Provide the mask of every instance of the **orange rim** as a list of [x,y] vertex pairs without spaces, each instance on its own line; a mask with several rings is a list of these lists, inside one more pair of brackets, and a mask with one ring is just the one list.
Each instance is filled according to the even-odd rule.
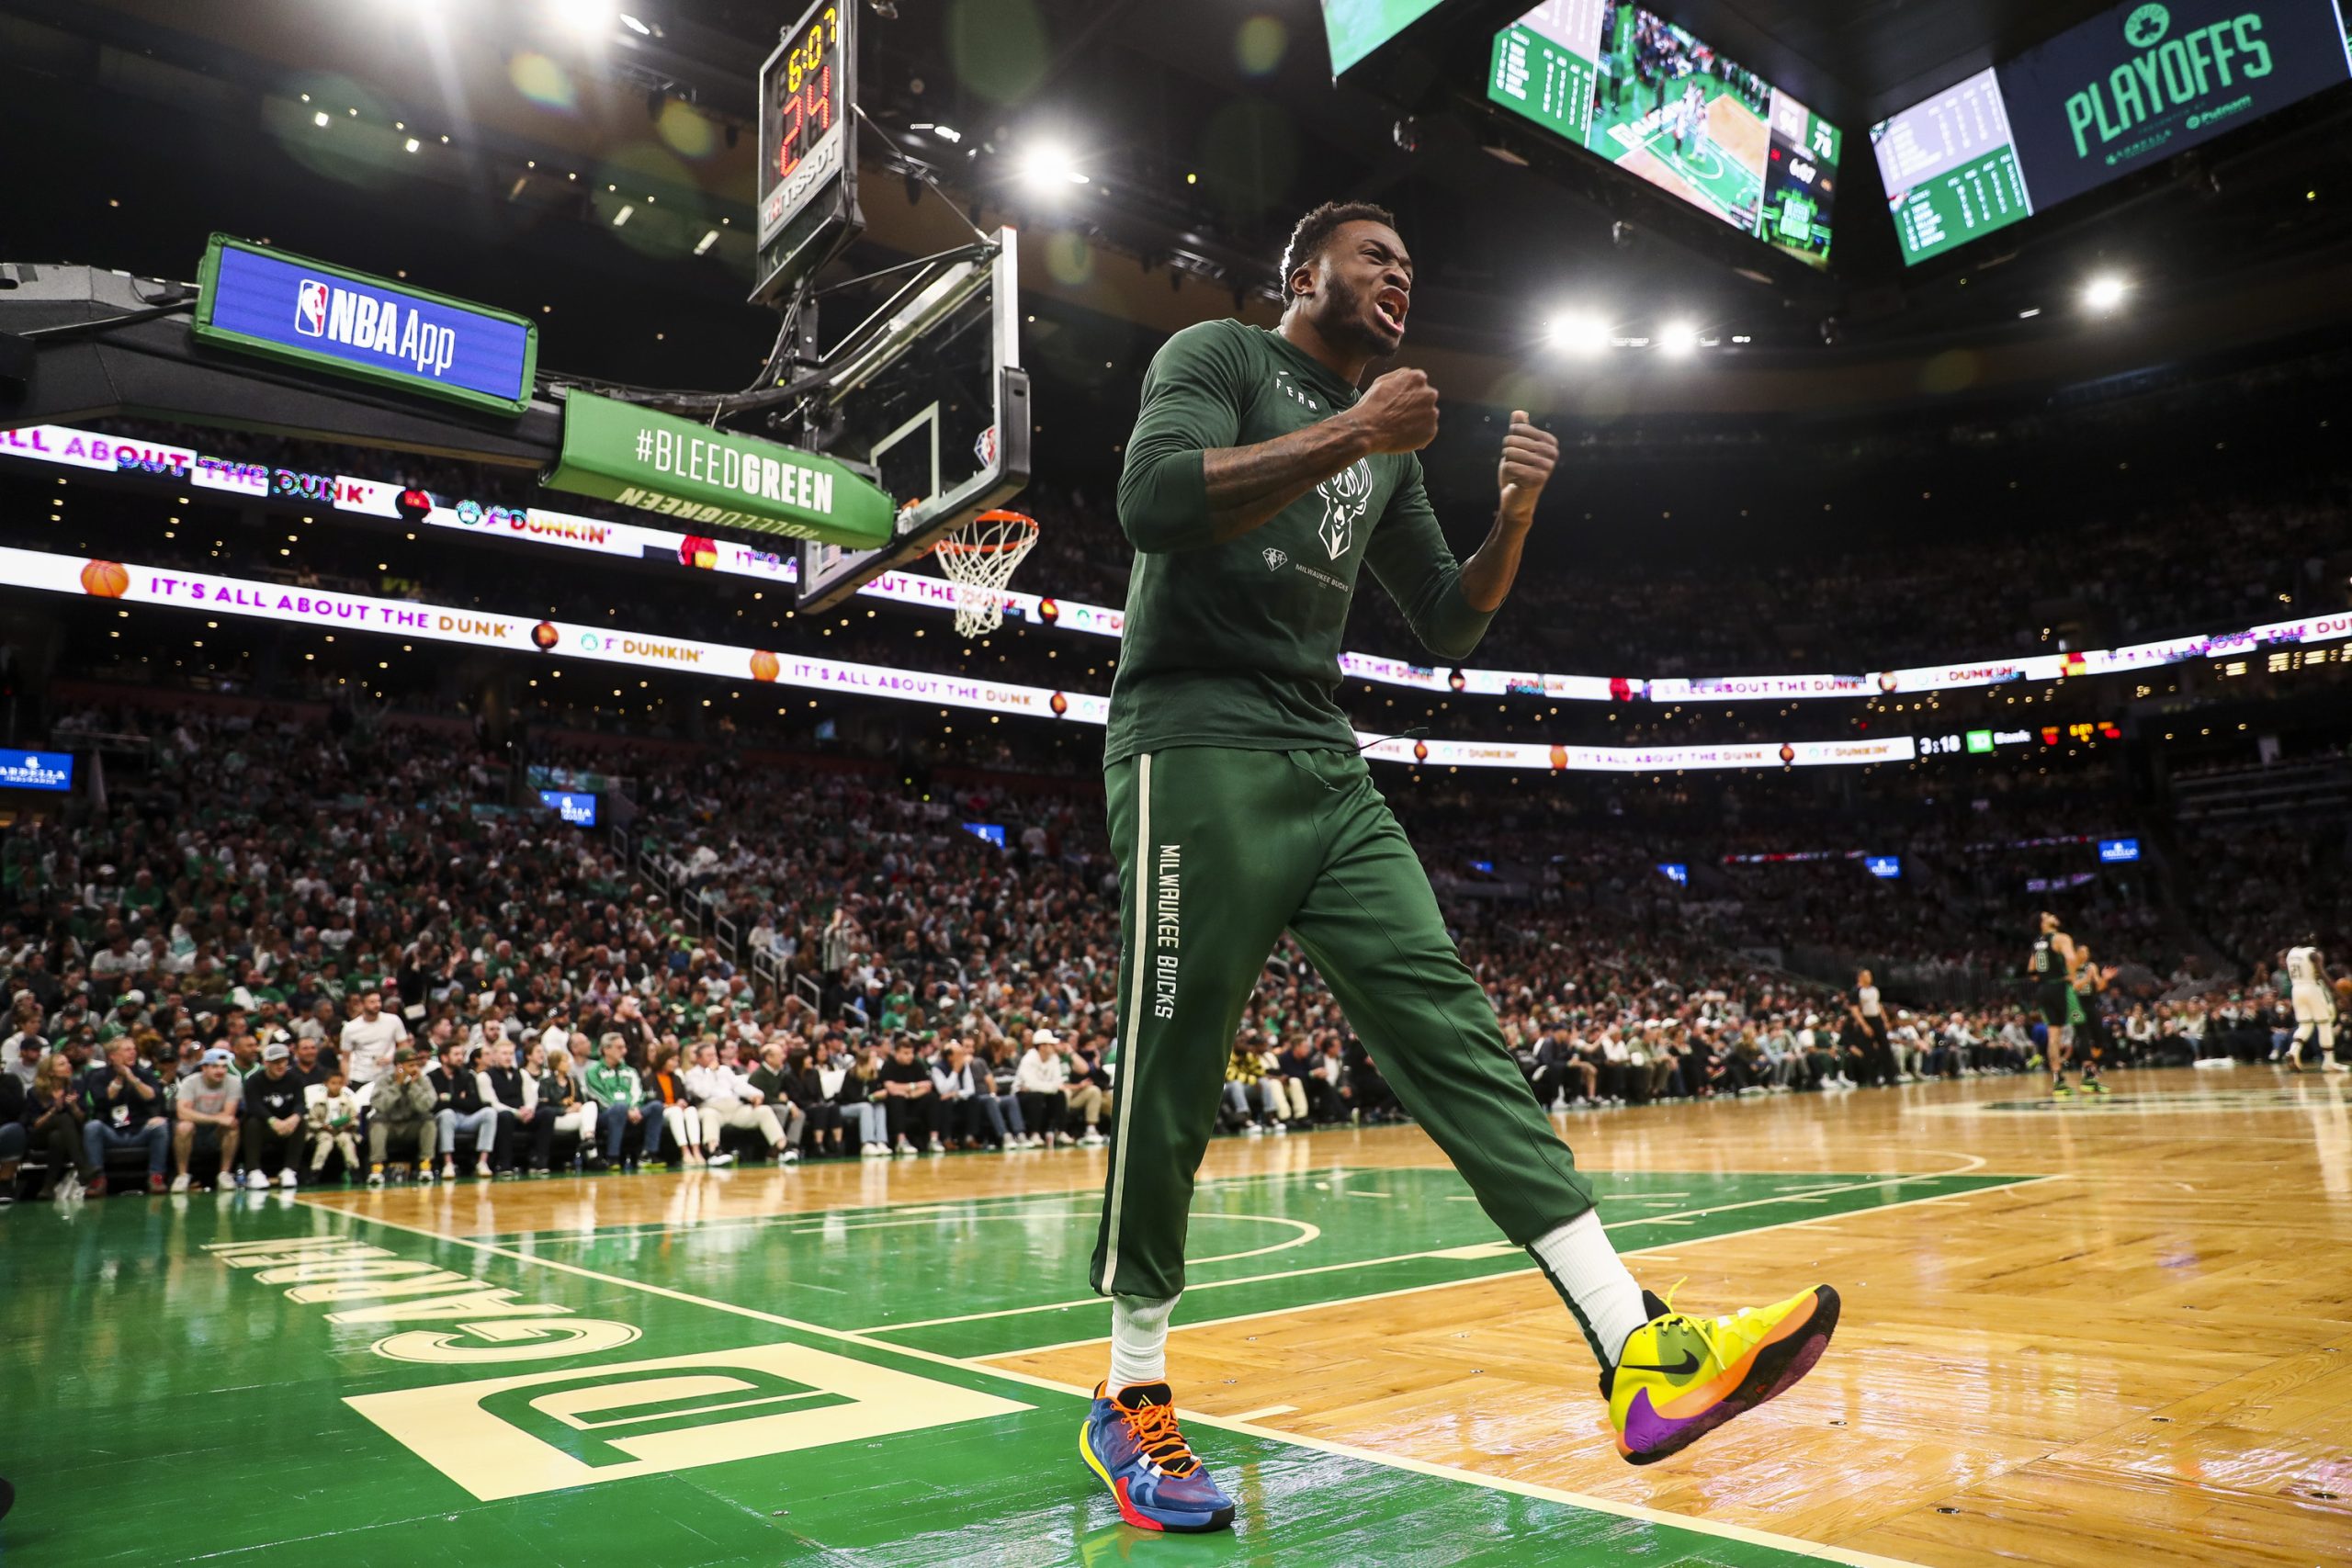
[[998,553],[1030,542],[1038,533],[1038,525],[1034,518],[1013,512],[998,510],[982,513],[972,520],[976,523],[1019,524],[1026,532],[1016,532],[1012,537],[991,542],[979,542],[944,536],[930,547],[933,553],[972,555]]

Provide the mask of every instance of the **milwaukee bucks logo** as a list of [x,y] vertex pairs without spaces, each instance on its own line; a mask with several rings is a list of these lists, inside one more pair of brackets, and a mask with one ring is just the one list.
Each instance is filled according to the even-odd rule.
[[1317,487],[1317,492],[1325,502],[1325,513],[1317,533],[1333,561],[1346,555],[1353,543],[1356,525],[1368,507],[1373,492],[1372,472],[1367,461],[1361,460]]

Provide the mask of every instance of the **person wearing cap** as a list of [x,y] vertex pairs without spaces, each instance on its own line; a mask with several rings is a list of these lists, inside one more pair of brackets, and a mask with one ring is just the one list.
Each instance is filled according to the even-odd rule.
[[236,1189],[236,1155],[241,1134],[243,1083],[232,1070],[234,1058],[226,1048],[215,1047],[203,1052],[197,1075],[181,1083],[175,1100],[172,1140],[176,1169],[170,1190],[185,1194],[190,1188],[189,1165],[192,1153],[198,1147],[218,1147],[219,1169],[214,1190],[225,1194]]
[[5,1065],[7,1074],[17,1078],[25,1089],[29,1089],[49,1050],[48,1042],[37,1033],[20,1032],[12,1037],[13,1048],[5,1050]]
[[1052,1149],[1066,1139],[1062,1129],[1067,1120],[1072,1120],[1068,1085],[1068,1069],[1057,1035],[1051,1029],[1040,1028],[1033,1032],[1029,1047],[1019,1059],[1014,1072],[1014,1090],[1025,1124],[1043,1138],[1045,1146]]
[[[422,1072],[422,1055],[413,1046],[403,1044],[393,1048],[389,1069],[379,1079],[369,1104],[369,1173],[367,1183],[372,1188],[384,1186],[384,1167],[393,1139],[415,1138],[417,1145],[416,1179],[420,1185],[432,1183],[437,1131],[435,1111],[439,1101],[435,1089]],[[332,1068],[327,1082],[330,1092],[343,1089],[341,1071]],[[323,1166],[324,1153],[314,1154],[314,1171]],[[315,1130],[317,1103],[312,1110]]]
[[261,1066],[243,1079],[245,1127],[243,1144],[248,1168],[245,1185],[254,1190],[266,1190],[270,1184],[270,1169],[277,1168],[278,1185],[288,1190],[298,1186],[297,1168],[302,1145],[305,1113],[305,1081],[292,1070],[290,1048],[280,1039],[275,1039],[261,1049]]

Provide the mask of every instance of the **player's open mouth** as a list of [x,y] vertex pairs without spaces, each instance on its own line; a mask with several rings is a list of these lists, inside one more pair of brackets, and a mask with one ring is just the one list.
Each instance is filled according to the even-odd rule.
[[1392,287],[1382,289],[1375,296],[1374,303],[1376,311],[1392,330],[1399,333],[1403,331],[1409,300],[1404,292]]

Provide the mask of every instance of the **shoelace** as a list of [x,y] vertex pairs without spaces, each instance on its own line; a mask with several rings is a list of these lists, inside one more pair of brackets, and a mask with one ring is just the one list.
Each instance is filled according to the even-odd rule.
[[1190,1475],[1199,1467],[1181,1432],[1173,1405],[1154,1404],[1123,1411],[1131,1436],[1165,1473],[1179,1478]]
[[1763,1333],[1763,1326],[1753,1307],[1743,1307],[1731,1316],[1704,1320],[1675,1311],[1673,1297],[1687,1280],[1687,1276],[1678,1280],[1667,1289],[1662,1297],[1668,1315],[1702,1333],[1709,1323],[1716,1333],[1728,1337],[1736,1337],[1744,1344],[1752,1344]]

